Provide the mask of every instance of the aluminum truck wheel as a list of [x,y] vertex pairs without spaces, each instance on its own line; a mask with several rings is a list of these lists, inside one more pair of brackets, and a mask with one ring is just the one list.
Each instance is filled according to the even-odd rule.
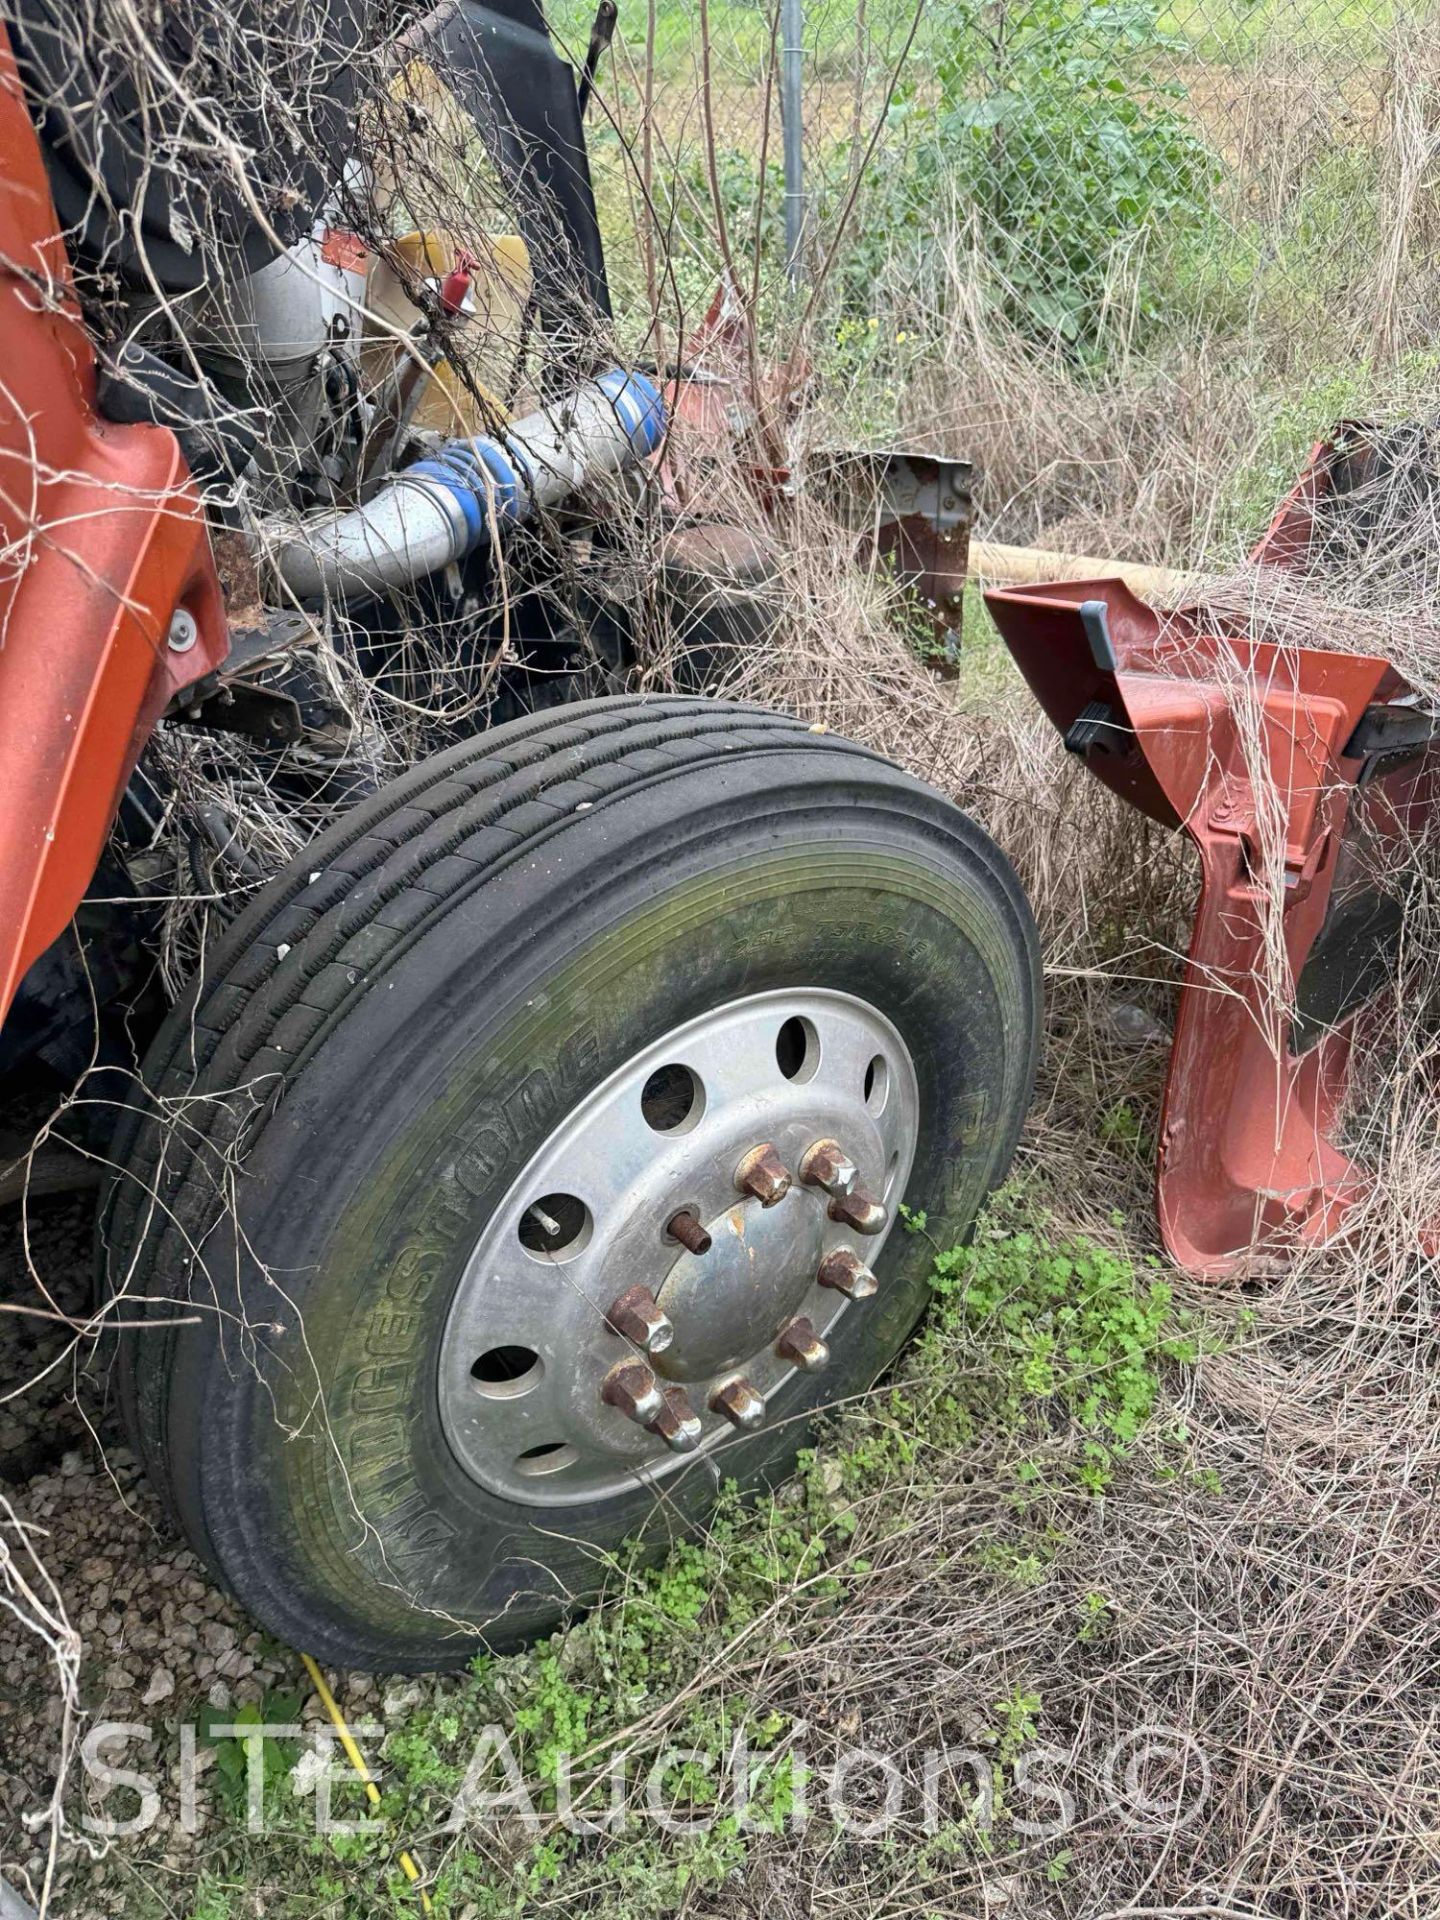
[[[848,1310],[863,1313],[876,1290],[872,1267],[897,1218],[886,1197],[904,1189],[918,1144],[919,1092],[913,1063],[898,1030],[872,1007],[847,995],[799,989],[751,995],[710,1010],[655,1039],[577,1104],[542,1144],[491,1215],[459,1279],[441,1345],[438,1384],[441,1422],[456,1458],[480,1487],[528,1505],[568,1507],[630,1492],[638,1474],[658,1479],[694,1453],[784,1415]],[[851,1172],[822,1186],[814,1167],[828,1141],[842,1142]]]
[[865,1387],[901,1346],[927,1299],[929,1243],[894,1228],[900,1202],[927,1209],[933,1233],[958,1238],[1008,1164],[1031,1086],[1039,1004],[1033,927],[1012,874],[992,843],[951,805],[869,753],[776,715],[693,700],[599,700],[503,728],[416,768],[320,841],[238,923],[146,1062],[149,1108],[126,1117],[100,1227],[108,1280],[159,1325],[126,1336],[119,1377],[147,1469],[217,1573],[269,1630],[334,1662],[381,1670],[442,1665],[534,1635],[593,1594],[605,1552],[647,1527],[658,1553],[678,1523],[703,1521],[720,1475],[761,1486],[789,1469],[814,1410]]

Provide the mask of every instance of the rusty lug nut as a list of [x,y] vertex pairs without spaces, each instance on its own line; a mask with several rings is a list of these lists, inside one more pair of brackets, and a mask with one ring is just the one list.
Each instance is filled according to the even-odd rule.
[[880,1234],[888,1223],[887,1209],[862,1187],[856,1186],[849,1192],[832,1198],[828,1211],[830,1219],[866,1236]]
[[642,1361],[629,1359],[619,1362],[608,1371],[601,1387],[601,1398],[636,1423],[647,1426],[664,1411],[665,1399],[653,1373]]
[[674,1336],[673,1325],[648,1288],[637,1284],[624,1291],[611,1305],[606,1316],[607,1323],[614,1332],[626,1339],[645,1353],[658,1354],[670,1346]]
[[836,1249],[825,1256],[820,1265],[817,1277],[819,1286],[838,1291],[848,1298],[859,1300],[869,1298],[875,1294],[878,1284],[875,1274],[850,1249]]
[[818,1334],[809,1318],[801,1316],[794,1319],[784,1328],[776,1342],[776,1353],[804,1371],[814,1371],[823,1367],[829,1359],[829,1346]]
[[660,1411],[648,1424],[651,1431],[661,1438],[670,1450],[679,1453],[693,1451],[698,1444],[703,1430],[701,1420],[695,1413],[683,1391],[676,1386],[664,1389]]
[[667,1224],[667,1233],[693,1254],[702,1255],[710,1251],[713,1243],[710,1235],[690,1211],[682,1211],[675,1214]]
[[767,1410],[764,1398],[747,1380],[740,1378],[726,1383],[713,1394],[709,1403],[711,1410],[721,1415],[739,1430],[746,1431],[754,1430],[764,1424]]
[[735,1173],[735,1185],[740,1191],[757,1198],[765,1209],[773,1206],[785,1197],[792,1185],[792,1177],[772,1143],[764,1143],[750,1150],[741,1161]]
[[858,1169],[836,1140],[823,1139],[816,1142],[807,1150],[800,1163],[801,1178],[804,1184],[818,1186],[833,1196],[847,1195],[854,1187],[858,1178]]

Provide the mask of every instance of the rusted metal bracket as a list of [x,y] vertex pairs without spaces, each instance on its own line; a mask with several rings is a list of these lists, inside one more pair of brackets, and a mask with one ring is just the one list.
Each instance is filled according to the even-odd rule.
[[268,611],[257,626],[231,629],[229,651],[218,667],[172,701],[166,715],[200,727],[243,735],[266,747],[298,744],[314,733],[333,733],[345,724],[344,710],[302,671],[284,672],[285,659],[303,647],[318,644],[322,638],[310,617],[295,611]]
[[889,563],[896,578],[914,591],[931,614],[944,668],[957,669],[973,513],[973,465],[960,458],[889,451],[844,451],[819,455],[811,462],[811,474],[829,502],[855,528],[869,556]]

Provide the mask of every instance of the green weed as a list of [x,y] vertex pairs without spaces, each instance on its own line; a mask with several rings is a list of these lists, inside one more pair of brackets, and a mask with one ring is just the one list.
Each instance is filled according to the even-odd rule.
[[[432,1869],[436,1920],[508,1920],[563,1899],[566,1912],[635,1920],[683,1910],[734,1874],[765,1835],[784,1835],[799,1805],[820,1819],[793,1715],[743,1684],[736,1648],[804,1651],[843,1608],[860,1606],[891,1541],[912,1526],[916,1491],[943,1486],[978,1446],[1009,1462],[996,1479],[994,1527],[956,1574],[1000,1590],[1035,1588],[1059,1576],[1089,1501],[1110,1486],[1142,1436],[1168,1444],[1159,1416],[1165,1375],[1214,1343],[1152,1268],[1083,1241],[1054,1241],[1035,1225],[1005,1231],[1022,1209],[1012,1193],[968,1248],[936,1250],[933,1314],[886,1386],[825,1430],[788,1486],[748,1504],[728,1488],[704,1537],[677,1540],[659,1564],[645,1566],[639,1544],[617,1557],[610,1600],[548,1642],[513,1657],[480,1656],[460,1682],[441,1682],[374,1755],[382,1795],[378,1810],[337,1792],[336,1812],[375,1814],[380,1833],[317,1837],[290,1790],[290,1743],[267,1742],[263,1764],[268,1833],[245,1834],[245,1741],[215,1740],[220,1817],[191,1920],[232,1920],[234,1886],[265,1889],[266,1915],[286,1920],[330,1909],[338,1920],[413,1913],[414,1893],[395,1871],[395,1845],[414,1843]],[[963,1816],[916,1844],[916,1864],[960,1851],[988,1857],[1008,1849],[1017,1765],[1038,1736],[1042,1701],[1022,1676],[989,1707],[981,1742],[994,1764],[994,1824]],[[712,1815],[708,1832],[659,1832],[644,1818],[605,1832],[612,1761],[624,1755],[631,1799],[664,1748],[655,1791],[674,1821]],[[481,1744],[492,1727],[504,1728],[539,1825],[526,1829],[501,1761]],[[1076,1602],[1076,1638],[1085,1643],[1111,1630],[1107,1597],[1087,1590]],[[749,1803],[743,1830],[724,1795],[743,1746]],[[239,1722],[298,1717],[299,1700],[276,1696],[234,1716]],[[564,1794],[593,1830],[572,1832],[558,1820]],[[469,1794],[458,1832],[446,1827],[463,1781]],[[1044,1870],[1060,1878],[1063,1854]]]
[[1164,1365],[1192,1363],[1201,1352],[1202,1334],[1196,1315],[1176,1309],[1171,1288],[1152,1268],[1139,1277],[1129,1259],[1079,1240],[1053,1245],[1031,1231],[937,1254],[932,1285],[947,1309],[941,1328],[962,1329],[980,1338],[985,1359],[984,1388],[990,1414],[1012,1428],[1033,1417],[1038,1406],[1055,1408],[1076,1423],[1087,1460],[1113,1461],[1127,1450],[1154,1413]]

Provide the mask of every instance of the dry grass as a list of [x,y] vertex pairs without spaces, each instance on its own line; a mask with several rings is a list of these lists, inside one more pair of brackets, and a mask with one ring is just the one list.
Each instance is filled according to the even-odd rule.
[[[978,1556],[1008,1515],[1022,1449],[1014,1436],[982,1429],[856,1505],[845,1608],[822,1605],[802,1584],[780,1596],[767,1631],[725,1648],[693,1684],[644,1707],[652,1730],[738,1697],[808,1726],[814,1760],[856,1738],[901,1757],[970,1740],[1016,1690],[1041,1696],[1040,1731],[1078,1804],[1062,1878],[1044,1877],[1057,1844],[937,1848],[911,1824],[883,1848],[815,1829],[803,1840],[759,1838],[720,1889],[683,1894],[678,1909],[694,1916],[1084,1915],[1086,1920],[1330,1920],[1335,1916],[1426,1916],[1440,1906],[1440,1689],[1434,1656],[1440,1588],[1440,1356],[1433,1261],[1419,1251],[1439,1185],[1434,1095],[1439,927],[1434,845],[1421,835],[1408,852],[1405,986],[1371,1018],[1352,1127],[1378,1179],[1346,1245],[1299,1259],[1286,1280],[1258,1289],[1209,1304],[1236,1338],[1194,1368],[1170,1373],[1155,1429],[1101,1499],[1060,1495],[1026,1524],[1058,1532],[1042,1580],[1006,1580]],[[1127,814],[1069,759],[979,634],[958,695],[932,679],[903,640],[887,583],[835,564],[837,528],[803,493],[784,519],[774,597],[777,643],[735,661],[718,690],[777,704],[887,752],[980,817],[1017,864],[1044,933],[1049,999],[1047,1067],[1018,1165],[1026,1208],[1049,1227],[1158,1258],[1146,1196],[1164,1053],[1116,1022],[1117,1004],[1168,1022],[1195,874],[1183,844]],[[963,230],[953,238],[944,325],[905,399],[913,444],[975,450],[984,462],[988,531],[1187,565],[1221,548],[1227,489],[1266,431],[1252,360],[1209,335],[1172,342],[1160,358],[1121,355],[1102,380],[1020,342],[995,319]],[[146,873],[168,896],[164,959],[172,985],[198,961],[213,930],[352,796],[344,778],[377,781],[485,711],[494,687],[433,635],[408,631],[416,682],[376,695],[355,674],[341,639],[322,659],[352,724],[341,761],[297,803],[291,769],[175,730],[159,748],[169,786]],[[1229,571],[1206,588],[1210,611],[1276,638],[1386,651],[1429,693],[1440,688],[1440,650],[1429,628],[1440,539],[1431,504],[1407,496],[1345,569],[1297,585]],[[1326,351],[1364,345],[1384,358],[1414,336],[1433,228],[1431,56],[1409,53],[1384,101],[1387,226]],[[1108,1744],[1157,1724],[1189,1735],[1211,1768],[1205,1804],[1182,1826],[1115,1803],[1097,1764]],[[1243,129],[1258,191],[1284,197],[1297,179],[1296,120],[1258,111],[1249,95]],[[622,578],[639,601],[655,587],[657,527],[637,513]],[[52,1645],[61,1639],[42,1579],[15,1557],[7,1578]],[[578,1876],[569,1894],[543,1891],[534,1911],[602,1908],[615,1891]],[[1266,316],[1248,343],[1272,372],[1301,353]],[[655,623],[643,653],[646,684],[665,685],[676,634]],[[709,473],[705,506],[732,511],[749,497],[733,469]],[[1077,1608],[1088,1591],[1106,1597],[1107,1632],[1078,1641]],[[849,1433],[886,1419],[881,1398],[846,1415]],[[1158,1436],[1184,1423],[1181,1475]],[[1140,1780],[1159,1796],[1177,1781],[1159,1764]],[[442,165],[429,183],[456,225]],[[1123,1109],[1134,1131],[1107,1132],[1100,1122]],[[1061,1425],[1023,1450],[1067,1445]]]

